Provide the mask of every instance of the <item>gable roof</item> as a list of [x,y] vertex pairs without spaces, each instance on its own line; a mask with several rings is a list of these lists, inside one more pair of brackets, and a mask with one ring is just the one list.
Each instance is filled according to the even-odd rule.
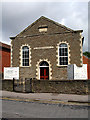
[[42,19],[44,19],[50,22],[51,22],[56,25],[65,29],[69,31],[74,31],[72,29],[68,28],[67,27],[56,22],[50,19],[43,16],[42,16],[30,25],[24,30],[19,34],[23,33],[23,32],[28,30],[29,29],[39,21]]
[[[20,33],[17,35],[16,36],[16,38],[19,34],[20,35],[29,29],[39,21],[42,19],[46,20],[47,21],[51,22],[56,25],[65,29],[69,32],[83,32],[83,30],[73,30],[61,24],[59,24],[59,23],[52,20],[46,17],[42,16],[34,22],[25,29]],[[10,37],[10,39],[14,39],[15,37]]]

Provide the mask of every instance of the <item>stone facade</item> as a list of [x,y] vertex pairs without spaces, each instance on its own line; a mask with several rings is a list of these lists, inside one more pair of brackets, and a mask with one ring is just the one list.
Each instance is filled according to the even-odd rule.
[[[33,78],[40,79],[39,74],[39,66],[40,62],[45,61],[49,64],[49,78],[50,80],[54,80],[67,79],[67,66],[62,66],[58,65],[58,47],[59,43],[67,43],[68,47],[68,64],[75,64],[78,66],[82,66],[82,35],[81,37],[82,30],[79,30],[75,31],[68,28],[51,20],[43,16],[41,17],[29,26],[23,31],[15,37],[10,37],[12,41],[11,43],[12,49],[12,57],[11,64],[12,62],[12,67],[20,67],[20,78]],[[21,65],[22,54],[21,49],[23,45],[28,45],[30,48],[30,65],[26,67]]]

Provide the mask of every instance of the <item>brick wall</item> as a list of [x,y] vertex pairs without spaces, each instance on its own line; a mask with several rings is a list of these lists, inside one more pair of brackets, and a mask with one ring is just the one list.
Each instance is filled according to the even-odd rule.
[[6,50],[2,50],[2,72],[4,72],[4,67],[10,67],[10,51]]
[[87,69],[88,75],[88,79],[90,79],[90,59],[84,56],[83,57],[83,64],[87,64]]
[[4,67],[10,67],[10,45],[5,44],[0,42],[0,74],[4,73]]

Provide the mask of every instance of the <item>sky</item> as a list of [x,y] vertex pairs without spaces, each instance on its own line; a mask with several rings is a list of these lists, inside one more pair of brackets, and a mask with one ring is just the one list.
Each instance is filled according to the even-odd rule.
[[74,30],[83,30],[82,36],[83,34],[84,38],[83,52],[86,51],[88,51],[89,47],[88,34],[88,14],[88,4],[87,0],[86,2],[60,2],[56,1],[52,2],[32,2],[8,2],[4,1],[6,2],[1,2],[0,6],[0,16],[2,20],[2,24],[1,22],[2,27],[0,27],[0,33],[1,33],[0,37],[0,41],[7,44],[10,44],[10,40],[9,37],[13,37],[20,33],[23,30],[28,26],[38,19],[39,17],[44,16],[61,24],[65,25],[65,26]]

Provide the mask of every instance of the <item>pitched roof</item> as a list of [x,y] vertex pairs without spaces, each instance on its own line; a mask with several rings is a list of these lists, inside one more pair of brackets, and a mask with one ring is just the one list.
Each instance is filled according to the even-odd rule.
[[46,17],[42,16],[34,22],[25,29],[20,33],[16,36],[14,37],[10,37],[10,39],[13,39],[19,35],[23,33],[29,29],[39,21],[42,19],[44,19],[48,21],[53,23],[54,24],[67,30],[69,31],[67,32],[83,32],[83,30],[73,30],[61,24],[50,19]]
[[7,44],[0,42],[0,47],[8,49],[10,49],[11,46]]

